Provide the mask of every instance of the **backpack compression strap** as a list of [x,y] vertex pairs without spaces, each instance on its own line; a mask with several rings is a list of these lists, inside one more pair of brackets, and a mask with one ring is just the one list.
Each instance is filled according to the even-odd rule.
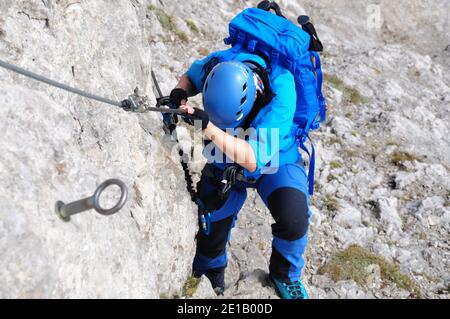
[[[310,195],[314,195],[314,182],[315,160],[315,149],[313,143],[308,134],[305,134],[303,130],[298,130],[296,134],[298,142],[299,145],[301,149],[307,153],[309,158],[308,180],[308,191]],[[311,145],[311,152],[309,152],[309,151],[305,145],[306,140],[309,140]]]
[[[316,91],[319,101],[319,115],[320,119],[314,118],[310,123],[309,121],[304,129],[297,129],[296,135],[300,148],[308,154],[310,162],[309,161],[308,182],[308,186],[309,194],[313,196],[314,190],[314,183],[315,161],[315,150],[314,145],[312,141],[309,136],[309,130],[312,129],[314,130],[319,128],[321,122],[324,122],[326,119],[326,101],[323,95],[322,88],[323,80],[323,76],[322,72],[320,55],[316,51],[311,51],[311,55],[315,58],[314,72],[317,78],[317,84]],[[309,140],[311,145],[311,151],[310,153],[305,145],[306,140]]]
[[317,78],[317,95],[319,99],[319,100],[320,122],[324,122],[326,119],[326,101],[323,95],[322,89],[323,81],[323,76],[321,64],[321,60],[320,56],[317,52],[313,51],[310,53],[314,56],[315,60],[315,71]]

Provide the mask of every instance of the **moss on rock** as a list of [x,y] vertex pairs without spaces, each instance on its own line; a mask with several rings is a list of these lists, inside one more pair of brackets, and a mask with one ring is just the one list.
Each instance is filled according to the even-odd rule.
[[357,105],[365,104],[369,102],[369,99],[361,94],[356,88],[349,86],[341,79],[337,75],[333,74],[325,74],[324,77],[325,82],[329,83],[333,87],[343,93],[343,98],[345,102]]
[[371,252],[367,249],[357,245],[352,245],[345,250],[337,254],[326,264],[319,269],[320,274],[328,273],[335,282],[343,280],[354,280],[358,285],[363,285],[370,274],[367,270],[368,266],[375,264],[379,266],[382,280],[395,283],[397,287],[408,291],[415,297],[420,297],[421,293],[419,288],[415,282],[409,277],[401,272],[399,265],[388,261],[382,257]]
[[182,296],[185,297],[192,297],[197,290],[198,286],[200,282],[200,279],[192,276],[188,278],[185,283],[182,290]]

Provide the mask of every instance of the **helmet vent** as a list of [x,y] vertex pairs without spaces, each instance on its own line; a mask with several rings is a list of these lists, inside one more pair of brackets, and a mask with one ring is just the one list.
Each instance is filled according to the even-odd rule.
[[237,115],[236,121],[240,121],[244,116],[242,109],[241,111],[237,112],[236,117]]
[[245,91],[247,88],[247,84],[246,82],[243,86],[243,89],[241,90]]
[[205,90],[205,93],[208,89],[209,84],[207,83],[206,83],[204,92]]
[[247,96],[244,96],[241,101],[241,107],[247,100]]

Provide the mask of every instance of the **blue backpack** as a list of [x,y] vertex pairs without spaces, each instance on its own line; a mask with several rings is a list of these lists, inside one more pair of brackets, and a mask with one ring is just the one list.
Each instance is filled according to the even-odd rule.
[[[243,11],[232,20],[229,25],[229,37],[225,39],[225,44],[233,46],[229,51],[236,52],[245,51],[261,55],[270,61],[269,73],[277,64],[289,70],[294,76],[296,85],[297,101],[294,124],[299,145],[310,157],[308,178],[309,194],[313,195],[314,184],[315,150],[309,136],[309,131],[317,129],[326,118],[326,103],[322,91],[322,77],[321,62],[317,47],[317,39],[314,31],[311,35],[285,18],[267,11],[256,8],[251,8]],[[311,153],[305,146],[306,139],[311,142]]]

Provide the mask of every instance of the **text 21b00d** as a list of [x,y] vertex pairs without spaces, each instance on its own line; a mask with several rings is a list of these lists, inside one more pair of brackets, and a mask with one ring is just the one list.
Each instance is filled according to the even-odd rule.
[[268,304],[222,304],[222,309],[221,313],[224,314],[270,314],[272,311],[272,305]]

